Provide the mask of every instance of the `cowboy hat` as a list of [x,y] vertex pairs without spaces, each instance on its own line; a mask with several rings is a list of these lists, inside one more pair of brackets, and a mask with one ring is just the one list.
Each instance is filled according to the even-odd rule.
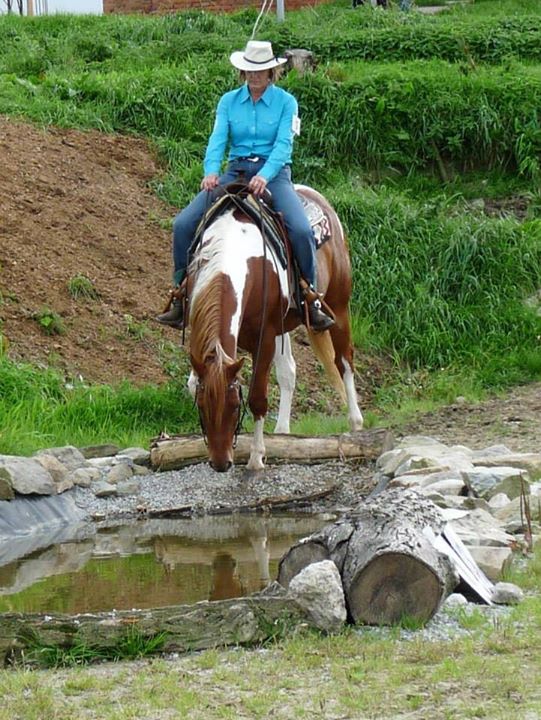
[[274,56],[271,43],[267,41],[256,41],[252,40],[248,42],[244,51],[238,51],[231,54],[230,61],[234,67],[242,71],[256,71],[274,68],[279,66],[287,62],[287,58],[278,58]]

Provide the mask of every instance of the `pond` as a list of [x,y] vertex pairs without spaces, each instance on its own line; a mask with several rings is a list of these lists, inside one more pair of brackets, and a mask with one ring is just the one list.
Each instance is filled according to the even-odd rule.
[[78,613],[156,607],[238,597],[260,590],[276,577],[280,558],[296,540],[312,533],[334,519],[321,515],[261,516],[239,514],[224,516],[208,516],[191,519],[156,519],[104,527],[90,525],[74,528],[73,537],[64,531],[63,540],[2,563],[0,558],[0,612]]

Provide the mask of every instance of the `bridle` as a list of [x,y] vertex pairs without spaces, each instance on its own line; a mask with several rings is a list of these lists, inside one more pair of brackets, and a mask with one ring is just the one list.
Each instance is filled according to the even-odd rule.
[[[247,407],[243,397],[242,386],[238,378],[236,378],[227,385],[226,391],[236,389],[239,396],[239,404],[236,411],[237,415],[237,419],[234,434],[232,447],[235,449],[237,445],[238,437],[241,431],[245,416],[247,411]],[[198,401],[199,393],[204,391],[204,383],[198,379],[195,392],[194,403],[198,412],[200,426],[204,441],[206,446],[208,446],[208,439],[204,416]]]

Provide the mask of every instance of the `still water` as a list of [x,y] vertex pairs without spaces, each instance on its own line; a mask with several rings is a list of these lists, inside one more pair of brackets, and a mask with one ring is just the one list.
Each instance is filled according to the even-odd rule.
[[319,529],[330,521],[329,516],[271,516],[233,515],[186,519],[150,520],[100,529],[92,525],[74,528],[73,537],[39,549],[0,565],[0,612],[76,613],[154,607],[240,597],[261,589],[276,577],[279,560],[295,541]]

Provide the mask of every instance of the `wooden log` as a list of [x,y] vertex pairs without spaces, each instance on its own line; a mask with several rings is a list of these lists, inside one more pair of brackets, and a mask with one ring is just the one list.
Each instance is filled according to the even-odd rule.
[[284,631],[311,624],[304,612],[293,600],[282,597],[255,595],[249,597],[151,609],[76,615],[0,613],[0,666],[15,660],[28,649],[46,646],[69,648],[77,644],[82,644],[96,651],[112,650],[134,632],[146,640],[163,634],[163,642],[157,650],[161,652],[184,652],[238,644],[248,645],[259,643]]
[[[391,433],[383,428],[331,436],[311,437],[287,434],[265,435],[265,443],[268,462],[315,463],[332,459],[375,459],[384,452],[393,447],[393,438]],[[184,435],[163,439],[159,439],[152,444],[150,452],[150,465],[156,471],[177,469],[190,464],[205,461],[208,457],[207,449],[202,437],[198,435]],[[244,464],[249,460],[252,435],[242,433],[238,438],[237,447],[235,451],[235,463]]]
[[436,549],[431,539],[442,534],[445,522],[437,507],[425,497],[411,490],[394,489],[383,493],[357,508],[351,515],[298,542],[282,558],[279,565],[278,581],[287,588],[292,577],[307,564],[325,558],[333,559],[341,575],[349,615],[352,622],[381,625],[395,623],[406,617],[422,623],[428,621],[438,609],[444,598],[457,586],[459,578],[449,557]]

